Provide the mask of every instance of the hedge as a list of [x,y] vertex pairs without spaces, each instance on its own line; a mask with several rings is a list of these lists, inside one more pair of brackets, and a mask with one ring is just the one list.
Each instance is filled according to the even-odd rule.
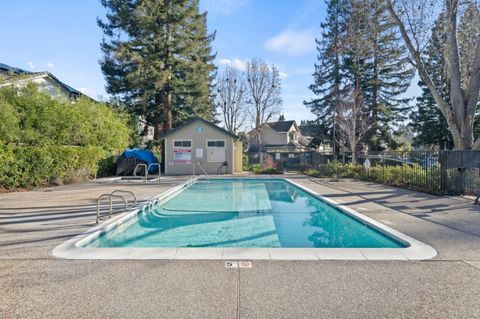
[[371,167],[367,173],[362,165],[343,164],[333,161],[326,164],[320,165],[318,169],[309,169],[302,172],[306,175],[323,178],[353,178],[384,184],[432,193],[436,193],[440,192],[440,171],[437,167],[423,168],[417,164],[411,165],[384,166],[380,165]]
[[77,182],[86,180],[96,175],[102,160],[108,158],[109,154],[100,147],[45,146],[21,146],[10,144],[8,145],[0,145],[0,187],[7,188],[15,188],[19,187],[26,188],[38,186],[45,186],[54,184],[58,185],[66,183]]

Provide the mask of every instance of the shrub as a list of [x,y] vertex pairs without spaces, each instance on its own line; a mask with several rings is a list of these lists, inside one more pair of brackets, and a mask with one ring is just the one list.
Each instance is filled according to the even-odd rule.
[[273,167],[267,167],[261,168],[259,164],[258,166],[253,169],[254,174],[283,174],[283,172],[281,169]]
[[88,179],[96,174],[101,160],[107,157],[105,151],[98,147],[80,147],[58,146],[30,146],[0,145],[0,187],[9,188],[43,186],[54,184],[60,184],[81,181]]
[[0,89],[0,149],[0,187],[9,188],[42,186],[67,183],[85,180],[99,173],[103,176],[114,172],[114,162],[110,155],[128,146],[136,129],[132,123],[132,117],[104,103],[99,103],[87,98],[82,98],[72,101],[53,97],[39,90],[35,84],[29,84],[21,89],[9,87]]
[[5,119],[0,125],[0,143],[9,143],[14,142],[19,144],[42,145],[97,146],[109,151],[119,150],[129,145],[132,135],[132,127],[129,116],[103,103],[99,103],[87,98],[80,98],[73,102],[61,99],[54,99],[46,93],[39,91],[37,85],[31,84],[22,89],[10,88],[0,88],[0,118]]
[[116,161],[118,157],[113,155],[111,156],[106,157],[108,158],[101,159],[99,163],[99,167],[97,173],[97,177],[105,177],[112,176],[116,175]]
[[413,165],[396,165],[384,166],[380,165],[370,167],[368,174],[362,165],[343,164],[336,162],[331,162],[320,166],[316,169],[310,169],[303,172],[305,175],[322,178],[351,178],[360,179],[377,183],[401,187],[405,187],[411,189],[429,192],[438,192],[440,185],[440,174],[438,168],[431,170],[424,168],[417,164]]

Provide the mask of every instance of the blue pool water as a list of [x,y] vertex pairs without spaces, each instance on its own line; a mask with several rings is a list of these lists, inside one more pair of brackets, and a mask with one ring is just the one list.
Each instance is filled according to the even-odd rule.
[[404,244],[355,219],[318,199],[290,183],[280,179],[259,180],[255,179],[213,179],[209,181],[198,181],[173,197],[134,218],[121,227],[103,235],[88,245],[90,247],[259,247],[332,248],[403,248]]

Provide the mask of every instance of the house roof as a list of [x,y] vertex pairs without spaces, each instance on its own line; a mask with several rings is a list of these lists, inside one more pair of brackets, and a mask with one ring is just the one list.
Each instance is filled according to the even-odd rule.
[[180,125],[161,135],[159,139],[162,140],[180,130],[184,128],[197,121],[200,121],[223,133],[228,135],[236,139],[240,138],[236,135],[200,117],[196,117],[186,121]]
[[0,74],[5,78],[5,82],[1,86],[9,85],[18,81],[26,79],[42,77],[49,77],[71,96],[77,97],[84,94],[79,91],[66,84],[62,82],[49,72],[45,71],[41,72],[32,72],[0,63]]
[[30,74],[33,73],[19,68],[13,67],[10,66],[2,63],[0,63],[0,72],[4,73],[8,73],[11,72],[15,74]]
[[284,121],[270,122],[266,123],[270,128],[277,132],[288,132],[292,126],[296,124],[294,120],[290,120],[288,121]]

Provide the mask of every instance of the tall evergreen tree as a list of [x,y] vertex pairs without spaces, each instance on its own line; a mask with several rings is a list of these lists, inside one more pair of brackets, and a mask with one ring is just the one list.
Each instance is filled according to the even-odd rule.
[[394,147],[393,131],[395,123],[404,119],[403,115],[408,101],[402,96],[408,88],[414,73],[411,67],[407,67],[406,49],[401,43],[388,14],[384,0],[329,0],[327,4],[327,15],[326,22],[321,25],[323,31],[321,41],[317,40],[318,61],[315,65],[314,82],[310,88],[318,98],[304,103],[319,119],[325,132],[334,132],[332,118],[343,91],[347,88],[355,88],[361,91],[365,104],[368,108],[372,119],[372,127],[366,139],[373,149],[380,149],[385,144]]
[[169,131],[175,122],[173,117],[183,120],[190,114],[211,117],[214,109],[211,97],[211,84],[213,67],[210,43],[215,35],[207,35],[205,19],[206,15],[198,12],[198,0],[127,0],[123,1],[111,0],[101,0],[103,6],[108,9],[105,21],[98,19],[98,23],[105,35],[101,45],[104,57],[100,63],[107,82],[107,93],[120,96],[122,101],[130,105],[137,114],[144,115],[150,123],[154,124],[156,139],[162,131]]
[[384,0],[368,0],[368,7],[363,17],[367,20],[363,23],[367,36],[368,46],[370,50],[368,64],[366,68],[366,83],[362,86],[365,103],[370,108],[372,119],[372,127],[368,137],[370,146],[374,150],[382,149],[384,144],[391,148],[397,148],[394,138],[394,126],[405,119],[409,99],[405,98],[404,94],[408,88],[414,75],[414,70],[408,63],[407,51],[390,17]]
[[330,141],[335,141],[335,127],[334,123],[335,113],[335,109],[341,95],[342,85],[343,44],[346,37],[346,21],[349,3],[349,0],[327,0],[327,16],[325,22],[321,24],[322,33],[320,39],[316,38],[317,50],[317,61],[314,66],[315,70],[313,74],[314,82],[309,88],[316,96],[316,98],[303,103],[316,115],[318,123],[318,128],[315,134],[316,138],[324,140],[325,136],[330,136]]
[[212,52],[211,44],[215,37],[215,33],[208,35],[207,28],[207,12],[199,13],[198,0],[193,0],[187,14],[189,23],[184,27],[188,28],[185,32],[191,36],[187,38],[185,45],[190,51],[190,61],[177,71],[179,80],[180,79],[178,88],[175,92],[173,104],[174,126],[194,116],[198,116],[215,122],[215,110],[212,91],[216,68],[213,63],[215,56]]

